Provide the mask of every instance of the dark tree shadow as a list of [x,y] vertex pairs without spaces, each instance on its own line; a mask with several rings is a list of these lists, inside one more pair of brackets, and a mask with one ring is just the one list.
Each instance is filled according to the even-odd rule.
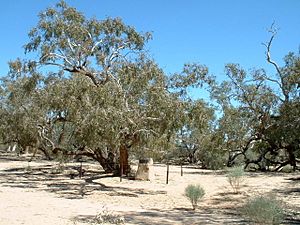
[[286,217],[284,223],[285,224],[300,224],[300,196],[299,177],[294,177],[296,178],[286,178],[285,180],[289,181],[289,183],[288,181],[284,187],[285,188],[276,188],[271,191],[271,192],[283,197],[288,197],[289,201],[293,200],[294,201],[299,203],[297,204],[293,204],[293,205],[286,203],[288,204],[284,204],[286,210],[285,215],[286,213]]
[[[69,173],[57,173],[53,172],[53,165],[45,161],[40,161],[44,163],[40,166],[22,167],[17,167],[4,170],[0,170],[0,181],[2,186],[17,188],[29,188],[47,191],[53,193],[62,198],[73,199],[81,199],[98,192],[104,193],[111,196],[122,197],[137,198],[142,195],[166,195],[167,191],[160,191],[131,187],[123,187],[121,184],[112,186],[107,185],[101,180],[112,176],[112,174],[105,174],[102,170],[98,170],[86,168],[84,176],[80,179],[78,173],[78,164],[68,165],[65,169],[76,173],[72,180]],[[211,197],[209,206],[200,206],[200,208],[194,211],[189,208],[173,208],[166,210],[156,209],[146,209],[143,211],[132,211],[124,213],[120,212],[128,223],[135,224],[163,225],[186,224],[250,224],[239,215],[238,207],[242,199],[247,197],[247,193],[242,193],[240,196],[230,192],[220,192]],[[300,199],[299,192],[299,187],[294,185],[299,183],[299,179],[293,178],[288,178],[285,190],[281,188],[272,190],[283,195],[294,195]],[[300,209],[298,208],[288,214],[284,223],[287,224],[300,224]],[[79,215],[73,219],[87,223],[96,216],[94,215]],[[195,174],[203,175],[210,174],[208,175],[216,174],[215,171],[207,171],[199,170]],[[10,161],[10,158],[2,157],[0,161]],[[187,169],[184,173],[190,172]],[[275,176],[280,176],[280,174],[275,174]],[[274,176],[273,172],[270,176]],[[216,175],[222,175],[221,173]]]
[[[132,224],[155,225],[163,225],[186,224],[192,225],[195,224],[199,225],[216,224],[236,224],[245,225],[249,223],[241,218],[237,215],[229,212],[219,212],[219,210],[210,208],[202,208],[195,210],[184,208],[176,208],[167,210],[153,209],[147,209],[147,211],[138,212],[132,211],[124,213],[119,212],[120,216],[124,217],[126,222]],[[92,215],[86,216],[81,215],[74,218],[74,220],[79,222],[86,223],[92,222],[95,216]]]
[[[47,161],[40,161],[44,164],[40,166],[32,166],[18,167],[0,170],[0,181],[2,186],[18,188],[31,188],[38,189],[56,194],[60,197],[70,199],[81,199],[96,192],[104,192],[110,196],[114,196],[139,197],[139,195],[151,195],[166,194],[166,192],[149,190],[136,188],[128,188],[120,186],[108,186],[102,183],[101,179],[110,177],[114,177],[113,174],[105,174],[103,170],[93,170],[85,168],[85,172],[83,177],[79,179],[79,167],[76,163],[65,166],[63,171],[57,172],[55,167]],[[4,158],[8,161],[10,161],[10,157]],[[65,171],[72,171],[70,172]]]
[[300,182],[300,176],[295,176],[297,177],[287,178],[285,179],[288,180],[296,182]]

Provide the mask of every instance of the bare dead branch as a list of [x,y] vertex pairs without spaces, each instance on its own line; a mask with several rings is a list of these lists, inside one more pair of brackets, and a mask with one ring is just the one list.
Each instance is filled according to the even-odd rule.
[[287,101],[289,100],[289,95],[285,89],[284,84],[284,75],[280,69],[279,65],[271,58],[271,49],[272,43],[274,39],[277,34],[278,28],[275,28],[274,25],[275,23],[273,22],[270,29],[269,28],[268,32],[271,33],[271,37],[269,41],[267,43],[263,43],[263,44],[266,48],[266,56],[267,62],[274,66],[280,78],[280,82],[269,77],[265,77],[266,80],[276,83],[280,88],[285,99],[283,100],[281,98],[281,101]]
[[274,39],[277,34],[277,29],[273,28],[274,24],[275,23],[273,23],[270,30],[268,31],[272,34],[270,39],[267,43],[263,43],[263,45],[267,48],[266,55],[267,62],[268,62],[274,66],[277,72],[281,77],[282,75],[282,74],[280,70],[280,68],[276,62],[272,60],[271,55],[271,46]]

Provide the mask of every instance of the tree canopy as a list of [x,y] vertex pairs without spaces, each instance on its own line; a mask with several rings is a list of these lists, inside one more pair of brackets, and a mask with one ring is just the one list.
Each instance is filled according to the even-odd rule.
[[[238,64],[227,64],[225,68],[226,79],[219,84],[205,65],[194,63],[184,65],[182,72],[167,75],[145,50],[145,46],[151,38],[151,33],[138,32],[134,27],[127,25],[119,18],[107,18],[103,20],[86,18],[81,12],[61,1],[52,8],[48,8],[39,14],[38,24],[29,32],[29,41],[24,46],[26,58],[9,61],[9,73],[1,79],[0,92],[0,110],[1,118],[0,129],[1,141],[6,144],[15,143],[23,150],[30,147],[34,153],[41,150],[49,160],[61,155],[73,157],[84,155],[97,160],[106,172],[117,172],[130,173],[128,156],[166,158],[179,158],[190,163],[200,163],[205,168],[219,168],[225,165],[231,166],[236,163],[242,163],[248,168],[280,170],[284,166],[289,164],[296,170],[300,155],[300,123],[299,116],[300,56],[290,52],[284,59],[284,66],[279,66],[271,57],[271,46],[277,31],[272,30],[270,40],[266,44],[266,59],[276,70],[276,76],[269,75],[264,69],[254,69],[248,72]],[[189,94],[190,88],[208,90],[214,103],[191,98]]]

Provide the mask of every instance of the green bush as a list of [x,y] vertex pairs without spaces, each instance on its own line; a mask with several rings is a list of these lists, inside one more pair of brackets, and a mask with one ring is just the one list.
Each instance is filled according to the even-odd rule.
[[226,164],[227,159],[225,155],[215,150],[216,151],[213,150],[209,151],[201,151],[197,154],[197,158],[201,161],[202,165],[203,168],[215,170],[222,169],[224,169],[224,165]]
[[241,211],[244,216],[249,219],[253,222],[257,224],[276,225],[281,223],[283,219],[284,213],[283,207],[281,202],[277,200],[274,196],[258,196],[251,199],[243,206]]
[[185,195],[191,202],[193,209],[195,210],[198,204],[198,202],[205,194],[205,192],[203,188],[199,185],[188,185],[185,189]]
[[238,166],[234,167],[227,169],[227,178],[229,183],[233,189],[235,193],[239,193],[241,186],[241,185],[244,180],[245,173],[243,167],[241,166]]

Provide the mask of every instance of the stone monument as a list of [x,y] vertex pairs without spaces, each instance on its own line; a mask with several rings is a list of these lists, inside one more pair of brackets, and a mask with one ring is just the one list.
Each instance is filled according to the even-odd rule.
[[143,158],[145,159],[140,159],[139,162],[138,167],[135,178],[137,180],[145,180],[149,181],[154,179],[153,164],[153,159],[151,158]]

